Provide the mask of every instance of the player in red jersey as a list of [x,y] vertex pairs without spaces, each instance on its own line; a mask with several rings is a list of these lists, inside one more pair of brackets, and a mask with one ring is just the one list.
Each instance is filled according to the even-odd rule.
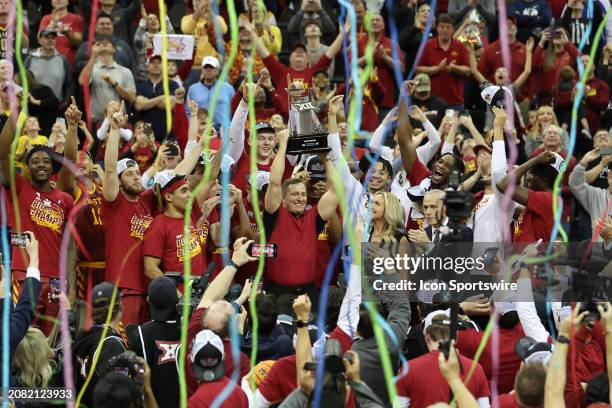
[[[49,147],[36,145],[27,152],[25,160],[30,180],[25,179],[19,175],[15,176],[14,183],[17,199],[17,211],[11,221],[15,232],[32,231],[40,242],[40,258],[44,260],[41,264],[41,290],[37,310],[40,316],[56,317],[59,311],[59,305],[51,300],[49,293],[51,280],[60,279],[60,250],[64,229],[73,205],[73,198],[63,190],[71,183],[71,174],[69,169],[62,165],[61,159]],[[0,176],[5,187],[9,187],[14,182],[10,178],[10,146],[15,133],[13,118],[8,118],[0,135],[0,154],[1,172]],[[24,249],[14,245],[11,267],[15,280],[21,285],[25,277],[28,261]],[[69,124],[67,139],[77,138],[77,129],[71,118],[75,113],[76,106],[70,106],[66,113]],[[43,332],[48,335],[53,327],[53,320],[36,318],[32,324],[38,324]],[[51,175],[59,171],[57,188],[51,187]]]
[[[106,264],[105,281],[116,283],[122,292],[123,316],[123,324],[141,324],[148,320],[148,306],[146,302],[146,295],[148,280],[144,273],[144,267],[142,259],[142,242],[144,234],[151,224],[158,209],[157,199],[154,194],[155,189],[143,191],[140,172],[136,161],[129,159],[118,160],[119,130],[127,120],[123,107],[111,117],[111,129],[105,154],[104,187],[102,205],[102,215],[105,226],[106,248]],[[185,176],[191,173],[197,162],[202,151],[202,143],[198,143],[175,169],[175,174]]]
[[[160,192],[162,196],[164,209],[163,213],[156,216],[150,228],[146,231],[143,244],[144,272],[149,279],[154,279],[161,276],[166,272],[183,272],[185,264],[184,243],[184,220],[187,200],[192,193],[184,176],[177,176],[165,169],[156,175],[156,184],[160,184]],[[218,154],[211,162],[211,177],[205,185],[198,192],[192,208],[190,235],[191,274],[200,276],[206,268],[206,255],[205,246],[208,238],[209,226],[207,218],[211,210],[220,201],[216,196],[206,201],[208,194],[218,175],[222,156]]]
[[[96,172],[87,151],[78,152],[78,138],[75,132],[67,138],[64,149],[64,159],[76,165],[75,177],[64,189],[75,199],[74,226],[71,230],[72,235],[68,255],[68,272],[76,271],[76,277],[68,279],[69,288],[68,292],[70,296],[80,300],[85,300],[94,286],[103,281],[105,261],[104,246],[104,232],[101,217],[102,194],[101,183],[101,167]],[[76,129],[81,123],[82,112],[79,111],[73,98],[69,110],[65,113],[69,129]],[[90,309],[87,314],[89,323],[90,317]],[[85,301],[85,306],[91,303]]]

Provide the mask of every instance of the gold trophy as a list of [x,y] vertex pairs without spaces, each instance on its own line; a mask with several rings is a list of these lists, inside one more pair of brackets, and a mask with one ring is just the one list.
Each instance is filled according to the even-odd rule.
[[316,114],[308,84],[300,80],[291,81],[289,75],[287,79],[288,87],[287,91],[289,99],[289,112],[288,129],[290,133],[287,149],[287,154],[327,152],[331,150],[328,146],[327,139],[328,134],[320,123]]

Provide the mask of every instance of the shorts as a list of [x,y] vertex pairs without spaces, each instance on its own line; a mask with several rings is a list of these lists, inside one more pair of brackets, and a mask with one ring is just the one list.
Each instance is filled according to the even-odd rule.
[[[52,330],[59,314],[59,303],[54,303],[49,301],[50,281],[50,277],[41,277],[40,281],[41,283],[40,297],[36,301],[35,317],[30,325],[37,327],[48,337]],[[16,270],[12,272],[12,277],[18,284],[19,288],[19,292],[21,292],[26,274],[25,272]]]
[[150,317],[149,306],[146,300],[146,295],[133,293],[122,293],[121,302],[123,307],[122,318],[122,322],[124,326],[131,324],[141,325],[149,321]]

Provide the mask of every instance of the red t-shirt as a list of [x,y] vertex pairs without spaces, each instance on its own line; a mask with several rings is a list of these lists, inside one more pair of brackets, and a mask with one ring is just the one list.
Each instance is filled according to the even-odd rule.
[[[159,267],[163,272],[184,272],[184,240],[183,235],[185,222],[183,218],[174,218],[161,214],[156,216],[151,225],[145,232],[143,243],[142,255],[157,258],[161,260]],[[194,204],[191,216],[190,238],[191,270],[192,275],[200,276],[206,268],[206,254],[205,247],[208,234],[208,223],[204,220],[200,220],[202,213],[198,206]]]
[[[267,259],[265,277],[275,284],[289,286],[294,286],[314,283],[316,279],[316,262],[318,235],[317,226],[318,211],[316,205],[300,216],[293,215],[281,204],[277,212],[277,216],[273,232],[265,231],[269,237],[269,242],[277,244],[278,248],[277,257]],[[264,217],[271,216],[264,211]]]
[[[381,53],[375,48],[374,59],[374,63],[376,67],[381,88],[386,91],[378,106],[382,108],[392,108],[395,104],[397,91],[395,78],[393,68],[389,67],[383,58]],[[375,46],[381,45],[389,56],[393,57],[392,47],[396,47],[399,57],[399,62],[403,63],[405,62],[404,55],[397,44],[392,42],[390,38],[383,35]],[[358,39],[358,54],[360,57],[365,55],[365,52],[369,39],[366,37]]]
[[542,238],[543,242],[548,242],[554,225],[552,201],[552,192],[538,191],[528,190],[528,200],[526,208],[522,210],[518,219],[514,227],[514,234],[513,238],[514,242],[532,243]]
[[[279,359],[276,361],[266,376],[258,386],[258,389],[263,397],[268,401],[274,403],[281,401],[297,388],[297,380],[296,355],[291,355]],[[329,337],[338,340],[341,345],[342,353],[344,353],[352,347],[352,339],[345,333],[340,328],[336,327]],[[353,393],[351,394],[346,407],[351,407],[356,406]]]
[[94,261],[105,262],[105,235],[103,222],[101,212],[103,196],[103,192],[101,188],[94,184],[93,190],[85,193],[83,191],[84,186],[79,186],[75,209],[75,228],[72,232],[79,252],[79,259],[83,261]]
[[128,201],[121,190],[113,202],[102,200],[102,213],[105,224],[106,252],[106,265],[105,280],[109,282],[115,282],[119,279],[118,288],[129,289],[136,293],[144,294],[147,292],[148,280],[144,274],[144,266],[142,258],[142,244],[145,232],[153,221],[153,213],[155,197],[152,189],[139,194],[137,202]]
[[[72,46],[67,36],[58,32],[58,36],[56,40],[56,49],[68,59],[70,66],[74,69],[77,47]],[[71,13],[67,13],[67,15],[59,19],[58,22],[69,29],[72,33],[79,33],[83,34],[84,28],[84,23],[83,18],[79,15]],[[53,15],[49,14],[43,17],[40,22],[39,31],[41,31],[51,23]]]
[[[402,370],[407,369],[407,374],[399,379],[396,384],[398,396],[410,398],[410,408],[424,408],[438,402],[446,402],[450,401],[450,389],[446,381],[440,372],[438,359],[439,351],[435,350],[410,361],[408,368],[402,368]],[[490,393],[484,372],[480,364],[477,364],[469,383],[465,386],[476,399],[483,398],[488,398]],[[473,361],[472,360],[460,355],[459,358],[463,368],[461,379],[464,383]]]
[[206,408],[211,407],[213,403],[228,386],[231,387],[231,393],[225,398],[220,406],[229,407],[248,407],[248,398],[242,389],[225,377],[224,377],[216,381],[210,382],[202,382],[198,387],[196,393],[191,396],[188,401],[188,408]]
[[[524,330],[519,323],[512,329],[498,329],[500,338],[499,343],[499,349],[493,350],[490,337],[485,347],[479,361],[488,380],[492,381],[495,376],[497,386],[498,393],[505,393],[509,392],[513,389],[515,377],[521,365],[521,360],[515,351],[515,345],[518,340],[525,336]],[[463,355],[469,358],[474,358],[483,336],[483,332],[478,332],[474,330],[457,331],[457,347]],[[499,364],[496,370],[493,369],[493,356],[494,352],[497,356]]]
[[[191,347],[193,340],[197,334],[202,330],[202,317],[207,308],[199,308],[191,315],[188,326],[188,334],[187,339],[188,349],[185,355],[188,359],[191,351]],[[223,340],[224,348],[224,354],[225,376],[231,380],[234,370],[232,354],[231,342],[225,339]],[[188,360],[185,365],[186,379],[189,396],[190,395],[194,394],[198,388],[198,383],[194,375],[190,361]],[[249,357],[241,351],[240,353],[240,372],[238,380],[239,381],[250,372],[250,364]]]
[[[46,192],[39,190],[19,175],[15,174],[15,186],[19,208],[20,221],[19,226],[15,219],[12,222],[14,232],[32,231],[39,243],[40,272],[42,277],[59,277],[60,246],[62,241],[62,237],[68,216],[74,204],[73,198],[69,194],[56,189]],[[23,248],[14,246],[12,250],[12,263],[11,267],[13,270],[26,271],[28,263],[27,256]],[[12,195],[7,192],[8,197]]]
[[280,100],[284,106],[284,111],[288,113],[288,105],[289,101],[287,92],[285,91],[288,87],[287,80],[287,76],[290,76],[291,81],[300,80],[310,87],[314,73],[320,70],[325,70],[330,66],[331,61],[326,55],[322,55],[318,61],[312,66],[300,71],[295,70],[281,63],[274,56],[270,55],[262,60],[267,69],[269,70],[271,78],[273,78],[274,84]]
[[499,408],[522,408],[518,403],[516,393],[511,393],[513,394],[507,394],[499,395],[495,402],[492,406],[495,406]]
[[[245,150],[236,164],[236,167],[234,175],[232,179],[232,184],[243,191],[244,195],[246,195],[247,190],[250,189],[249,178],[251,171],[250,155]],[[293,166],[286,157],[285,162],[285,169],[282,180],[290,178],[293,172]],[[264,164],[256,163],[257,170],[261,171],[270,172],[273,160],[272,157],[268,164]]]
[[[425,46],[419,65],[424,66],[436,66],[446,57],[448,65],[453,61],[456,65],[469,66],[469,56],[467,50],[463,44],[456,39],[452,39],[449,47],[446,51],[440,48],[437,37],[428,40]],[[443,99],[450,105],[458,105],[464,103],[464,76],[443,71],[431,76],[431,93]]]

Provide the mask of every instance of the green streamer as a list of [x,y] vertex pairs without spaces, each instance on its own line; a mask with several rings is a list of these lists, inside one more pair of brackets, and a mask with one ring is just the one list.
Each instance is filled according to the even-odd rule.
[[[227,59],[224,63],[221,73],[217,80],[209,106],[209,113],[203,138],[204,142],[203,151],[208,151],[210,143],[210,133],[216,107],[216,102],[221,89],[220,84],[225,82],[236,55],[238,44],[238,32],[235,8],[233,0],[227,0],[227,9],[229,17],[231,34],[230,39],[230,51]],[[190,281],[191,273],[190,232],[192,208],[194,199],[208,181],[210,177],[211,167],[206,165],[202,179],[198,184],[190,196],[186,204],[184,223],[184,244],[183,248],[185,256],[184,269],[184,281]],[[191,300],[191,294],[189,288],[186,288],[184,295],[185,300],[182,313],[184,317],[181,323],[181,347],[179,355],[179,375],[180,403],[182,408],[187,407],[187,393],[185,377],[185,358],[187,351],[187,337],[188,321],[185,317],[189,315],[189,307]],[[216,154],[222,154],[225,152],[221,151]]]

